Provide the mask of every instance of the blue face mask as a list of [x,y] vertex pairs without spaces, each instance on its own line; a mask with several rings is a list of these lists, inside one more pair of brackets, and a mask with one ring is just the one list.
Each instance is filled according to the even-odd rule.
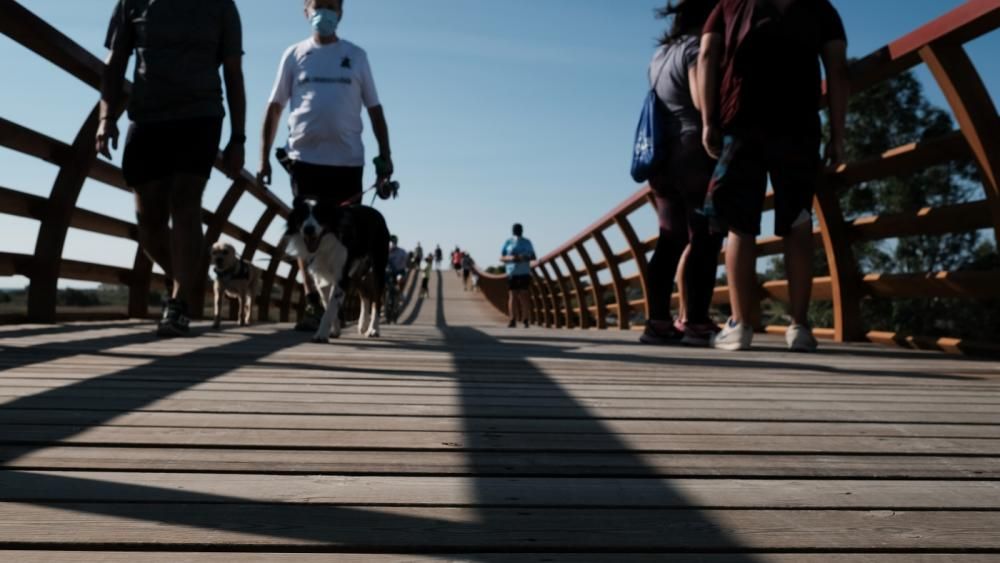
[[319,36],[324,37],[328,37],[335,34],[339,24],[340,18],[336,11],[324,8],[320,8],[315,10],[310,20],[312,27]]

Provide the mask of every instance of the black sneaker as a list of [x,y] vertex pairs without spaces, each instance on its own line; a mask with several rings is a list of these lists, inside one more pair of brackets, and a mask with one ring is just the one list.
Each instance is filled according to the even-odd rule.
[[515,320],[511,320],[508,324],[508,328],[515,328],[516,326],[516,322]]
[[647,321],[644,332],[640,337],[640,342],[644,344],[655,345],[663,345],[679,343],[683,337],[683,333],[678,330],[671,322],[663,322]]
[[295,331],[302,332],[315,332],[319,328],[322,318],[325,313],[325,309],[320,305],[313,305],[311,304],[306,306],[304,316],[296,322]]
[[524,321],[523,326],[524,324],[524,328],[530,328],[530,324],[529,321]]
[[166,338],[185,337],[190,335],[190,319],[187,315],[187,307],[185,303],[181,301],[170,299],[164,309],[163,315],[158,324],[157,331],[157,336]]

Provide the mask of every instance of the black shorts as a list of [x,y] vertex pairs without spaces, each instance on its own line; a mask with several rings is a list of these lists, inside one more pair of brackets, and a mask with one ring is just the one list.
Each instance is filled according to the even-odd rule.
[[133,187],[140,186],[180,174],[209,178],[218,154],[222,128],[222,118],[211,117],[148,123],[131,123],[127,134],[124,151],[122,169],[127,184]]
[[528,275],[520,275],[508,277],[508,288],[512,291],[529,290],[532,282],[532,276]]
[[290,167],[291,181],[293,196],[314,198],[320,201],[331,201],[338,204],[351,200],[350,203],[361,203],[360,196],[363,191],[363,167],[348,167],[317,165],[299,161],[293,161]]
[[716,230],[733,230],[742,234],[759,235],[761,230],[760,225],[769,177],[775,196],[775,235],[785,237],[804,212],[810,215],[821,163],[819,156],[819,139],[813,136],[797,136],[739,132],[725,136],[723,149],[709,188],[706,211]]

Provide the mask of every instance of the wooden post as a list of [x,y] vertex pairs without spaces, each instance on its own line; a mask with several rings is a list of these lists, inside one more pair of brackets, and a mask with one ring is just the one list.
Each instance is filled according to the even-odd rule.
[[31,270],[27,309],[28,321],[36,323],[52,323],[56,321],[57,289],[65,240],[81,189],[96,158],[95,138],[99,120],[99,107],[95,106],[77,133],[66,159],[61,166],[48,200],[46,215],[39,227]]
[[600,329],[607,329],[607,313],[605,304],[603,300],[603,291],[596,268],[591,258],[582,241],[574,245],[584,264],[585,270],[591,281],[591,290],[593,294],[597,313],[596,326]]
[[631,312],[627,297],[626,288],[615,256],[606,238],[600,230],[596,230],[593,235],[604,257],[612,278],[612,282],[618,310],[618,328],[625,330],[629,328],[630,324],[629,316]]
[[585,297],[580,278],[581,275],[575,266],[567,252],[563,252],[561,256],[568,269],[570,279],[572,284],[578,301],[579,325],[581,329],[589,329],[591,316],[587,306]]
[[566,280],[561,271],[556,260],[552,259],[549,263],[555,275],[556,282],[560,290],[563,303],[564,312],[565,328],[574,328],[573,310],[570,299],[570,292]]
[[949,103],[962,132],[974,156],[982,177],[985,194],[992,213],[995,241],[1000,245],[1000,118],[991,97],[974,65],[962,45],[950,43],[935,43],[920,49],[920,55],[932,73]]
[[[643,246],[639,240],[632,226],[625,215],[620,215],[615,217],[615,221],[621,230],[629,246],[630,251],[637,266],[642,293],[644,297],[644,315],[646,319],[650,318],[649,290],[648,281],[648,264]],[[649,199],[653,199],[650,194]]]

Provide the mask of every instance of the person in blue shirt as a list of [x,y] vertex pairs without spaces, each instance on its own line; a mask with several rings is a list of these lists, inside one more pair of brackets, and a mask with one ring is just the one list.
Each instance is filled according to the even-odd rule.
[[529,291],[532,279],[530,263],[537,258],[531,241],[523,237],[523,225],[514,223],[512,230],[513,237],[507,240],[503,246],[501,260],[505,265],[508,279],[509,295],[509,311],[510,317],[509,328],[514,328],[519,320],[527,329],[530,324],[530,314],[531,308]]

